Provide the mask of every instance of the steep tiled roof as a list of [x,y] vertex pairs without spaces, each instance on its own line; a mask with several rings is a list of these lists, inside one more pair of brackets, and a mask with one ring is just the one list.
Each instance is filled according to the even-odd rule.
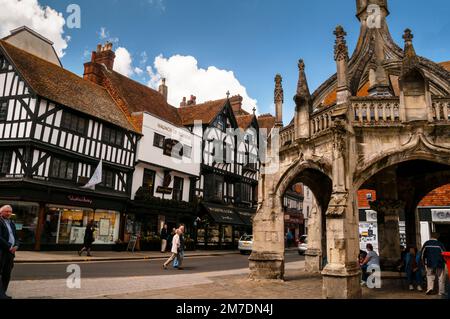
[[450,71],[450,61],[445,61],[447,62],[438,63],[448,71]]
[[130,131],[135,131],[134,127],[128,120],[124,114],[119,110],[114,101],[105,89],[70,72],[56,65],[15,47],[8,43],[0,40],[0,46],[13,63],[17,70],[35,93],[45,98],[73,109],[95,117],[112,123]]
[[182,125],[181,120],[176,108],[168,104],[164,97],[158,92],[140,83],[126,77],[114,71],[104,69],[103,72],[106,77],[110,80],[115,90],[117,90],[121,98],[126,102],[128,109],[131,113],[140,112],[148,112],[175,125]]
[[269,131],[273,129],[271,128],[274,128],[276,120],[275,117],[270,114],[264,114],[258,117],[258,119],[259,129],[266,129]]
[[178,109],[178,113],[181,118],[182,125],[193,125],[195,121],[201,121],[205,124],[210,124],[214,119],[218,113],[222,110],[226,103],[228,99],[223,99],[219,100],[211,101],[199,104],[192,106],[182,107]]
[[250,127],[251,124],[254,117],[254,115],[250,115],[242,115],[236,116],[236,120],[239,128],[245,131],[246,130]]

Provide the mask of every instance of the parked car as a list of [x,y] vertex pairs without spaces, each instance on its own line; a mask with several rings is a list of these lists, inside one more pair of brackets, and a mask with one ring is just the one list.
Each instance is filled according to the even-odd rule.
[[245,235],[241,237],[238,244],[238,248],[241,254],[249,254],[252,252],[253,242],[253,236],[251,235]]
[[298,249],[298,251],[299,255],[304,255],[307,250],[307,244],[308,240],[306,235],[304,235],[299,238]]

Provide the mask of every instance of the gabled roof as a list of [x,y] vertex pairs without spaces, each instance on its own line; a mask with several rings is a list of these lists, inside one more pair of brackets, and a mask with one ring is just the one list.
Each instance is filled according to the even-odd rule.
[[4,41],[0,40],[0,48],[15,67],[16,71],[20,74],[33,92],[47,99],[83,113],[90,115],[114,124],[130,131],[136,131],[124,114],[119,110],[114,101],[104,88],[82,78],[56,65],[15,47]]
[[253,114],[249,114],[247,115],[242,115],[236,116],[236,120],[239,128],[243,130],[244,131],[248,129],[250,127],[255,116]]
[[269,132],[275,127],[275,123],[276,121],[275,117],[270,114],[263,114],[258,117],[258,121],[259,127],[260,129],[264,129],[263,128],[269,131]]
[[176,108],[168,104],[164,97],[158,92],[140,83],[118,73],[117,72],[108,70],[104,67],[103,71],[104,75],[110,80],[115,90],[117,90],[120,96],[126,103],[130,113],[147,112],[154,115],[175,125],[180,126],[182,125],[181,119]]
[[203,124],[209,124],[215,119],[217,115],[225,106],[227,102],[227,99],[220,99],[222,100],[209,101],[204,103],[191,106],[182,107],[178,109],[178,113],[181,118],[182,124],[186,126],[194,125],[194,121],[202,121]]

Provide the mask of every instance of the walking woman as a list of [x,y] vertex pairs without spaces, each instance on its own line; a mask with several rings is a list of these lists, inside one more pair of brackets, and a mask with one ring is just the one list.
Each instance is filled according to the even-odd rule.
[[81,256],[84,251],[87,251],[87,256],[91,257],[91,250],[93,242],[95,241],[94,236],[95,227],[94,224],[94,220],[91,220],[86,227],[86,229],[84,239],[84,244],[82,249],[78,252],[79,256]]
[[180,251],[180,236],[181,232],[178,228],[172,240],[172,246],[171,250],[172,254],[168,260],[163,264],[163,268],[167,270],[167,266],[176,258],[177,258]]

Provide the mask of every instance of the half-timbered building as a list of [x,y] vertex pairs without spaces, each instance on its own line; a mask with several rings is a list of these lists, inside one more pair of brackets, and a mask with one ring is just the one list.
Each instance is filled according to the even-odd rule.
[[197,247],[211,247],[230,248],[234,247],[242,234],[251,232],[252,219],[255,212],[257,200],[257,189],[259,169],[258,147],[259,143],[259,126],[257,117],[242,110],[242,99],[239,95],[229,98],[204,103],[196,105],[194,96],[190,101],[182,103],[178,111],[185,126],[197,135],[203,136],[200,176],[196,182],[192,194],[199,203],[197,207]]
[[[24,27],[13,31],[11,35],[0,41],[0,204],[9,204],[13,206],[20,238],[26,248],[60,248],[83,243],[84,228],[89,220],[94,220],[98,229],[95,244],[112,245],[120,237],[121,223],[132,188],[132,178],[136,156],[137,143],[141,135],[129,119],[125,116],[107,90],[62,68],[50,41]],[[83,188],[100,164],[102,168],[102,179],[94,191]]]
[[85,63],[84,78],[105,88],[119,106],[124,115],[129,118],[142,135],[137,145],[137,152],[134,165],[135,169],[131,189],[131,199],[128,206],[124,236],[125,242],[133,235],[140,235],[140,249],[156,249],[160,246],[159,233],[163,225],[167,224],[171,229],[183,223],[186,227],[187,236],[191,237],[194,232],[193,225],[195,220],[194,211],[192,203],[191,186],[199,175],[200,167],[199,161],[202,136],[196,135],[184,126],[177,108],[167,103],[168,89],[163,80],[158,92],[113,70],[115,55],[112,49],[112,44],[98,46],[92,54],[91,61]]

